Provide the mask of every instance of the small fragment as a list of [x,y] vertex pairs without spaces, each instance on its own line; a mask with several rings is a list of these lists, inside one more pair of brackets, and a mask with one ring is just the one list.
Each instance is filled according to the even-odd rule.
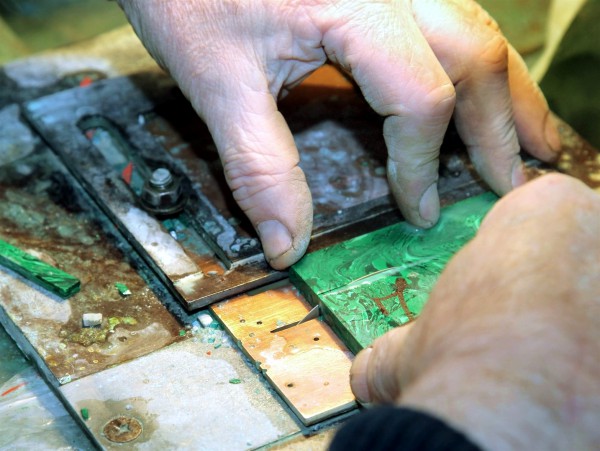
[[72,376],[70,375],[65,375],[58,380],[61,385],[63,385],[71,382],[72,380]]
[[198,320],[202,326],[204,328],[210,327],[213,322],[213,319],[210,314],[205,313],[203,313],[198,316]]
[[186,331],[184,330],[180,330],[179,332],[179,336],[182,337],[184,337],[186,335]]
[[116,282],[115,285],[115,286],[121,295],[121,296],[125,297],[131,295],[132,293],[129,289],[125,284],[120,282]]
[[82,408],[81,411],[81,416],[84,421],[87,421],[89,418],[89,410],[86,408]]
[[85,87],[90,86],[93,82],[94,81],[91,77],[87,76],[84,76],[79,83],[80,88],[81,87]]
[[84,313],[82,317],[83,328],[84,327],[96,327],[101,325],[102,324],[103,316],[101,313]]
[[133,172],[134,167],[132,162],[129,162],[122,171],[121,174],[122,179],[129,185],[131,185],[131,183]]
[[229,380],[229,383],[232,384],[240,384],[242,383],[241,379],[237,378],[233,378]]

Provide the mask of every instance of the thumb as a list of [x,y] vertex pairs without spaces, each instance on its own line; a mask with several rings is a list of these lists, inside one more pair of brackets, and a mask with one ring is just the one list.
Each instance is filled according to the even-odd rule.
[[219,68],[212,80],[203,73],[202,80],[195,80],[191,83],[189,97],[196,110],[204,119],[218,148],[227,181],[233,193],[234,198],[253,224],[262,242],[265,257],[274,269],[283,269],[293,264],[305,253],[311,234],[313,213],[311,195],[303,172],[299,166],[299,156],[290,130],[277,108],[276,102],[271,92],[265,74],[259,69],[241,65],[237,59],[235,67]]
[[369,348],[364,349],[357,355],[350,372],[351,387],[354,394],[359,401],[365,403],[392,403],[399,400],[401,393],[401,369],[407,367],[409,362],[403,357],[406,353],[403,349],[405,341],[414,323],[410,323],[401,327],[396,328],[377,338]]

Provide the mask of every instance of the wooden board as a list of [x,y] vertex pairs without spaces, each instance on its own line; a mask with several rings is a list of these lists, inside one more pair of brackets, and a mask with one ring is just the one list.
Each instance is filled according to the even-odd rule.
[[468,241],[474,236],[482,219],[497,199],[495,195],[487,193],[442,209],[441,218],[437,225],[428,230],[417,229],[404,222],[381,229],[309,254],[291,268],[290,278],[313,305],[320,305],[325,318],[350,349],[355,353],[367,346],[376,338],[391,329],[414,320],[420,313],[439,275],[451,257]]
[[356,404],[349,385],[349,373],[352,355],[326,324],[316,319],[277,333],[269,332],[279,326],[300,320],[309,312],[309,304],[289,284],[254,295],[245,295],[214,305],[211,309],[237,341],[246,354],[255,361],[257,366],[305,425],[309,425],[353,408]]

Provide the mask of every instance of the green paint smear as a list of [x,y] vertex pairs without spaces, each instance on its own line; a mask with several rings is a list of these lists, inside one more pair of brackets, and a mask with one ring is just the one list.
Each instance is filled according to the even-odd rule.
[[[324,317],[351,350],[356,353],[370,344],[376,338],[393,328],[407,323],[420,314],[437,279],[451,257],[475,235],[483,218],[498,199],[493,193],[486,193],[442,209],[440,220],[436,226],[427,230],[417,229],[404,222],[343,242],[307,255],[290,269],[290,278],[313,305],[321,305]],[[405,309],[400,302],[398,286],[400,286]]]
[[65,272],[48,264],[0,239],[0,264],[16,272],[31,281],[64,298],[69,297],[80,290],[80,281],[76,278]]
[[241,379],[235,378],[231,379],[229,381],[230,384],[240,384],[242,383]]

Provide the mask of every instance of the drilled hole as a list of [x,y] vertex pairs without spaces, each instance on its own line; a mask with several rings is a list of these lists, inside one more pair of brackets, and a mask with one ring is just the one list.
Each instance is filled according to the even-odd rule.
[[321,339],[318,337],[319,336],[313,338],[314,341],[318,341]]
[[288,383],[285,385],[289,388],[293,388],[294,387],[294,383],[292,382]]
[[263,323],[263,322],[259,320],[259,322],[258,320],[256,324],[258,325],[262,325]]

